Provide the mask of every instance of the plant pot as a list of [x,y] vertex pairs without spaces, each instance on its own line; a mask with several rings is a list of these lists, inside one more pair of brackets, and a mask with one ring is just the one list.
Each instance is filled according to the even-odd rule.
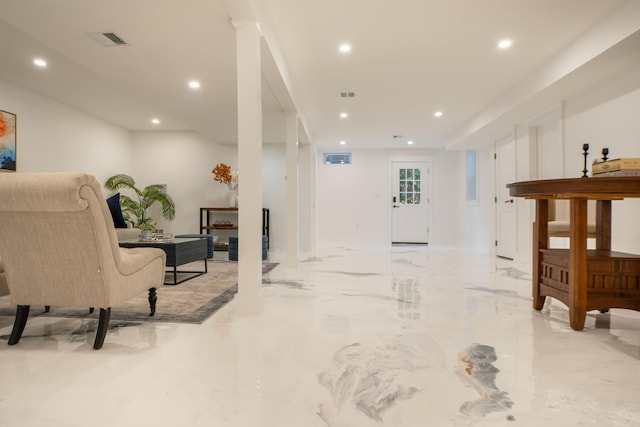
[[150,230],[141,230],[140,236],[140,240],[143,241],[150,241],[152,236],[152,231]]

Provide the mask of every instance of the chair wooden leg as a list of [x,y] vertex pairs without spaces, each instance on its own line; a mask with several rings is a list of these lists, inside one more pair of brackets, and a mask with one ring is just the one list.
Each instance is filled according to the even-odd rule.
[[150,288],[149,291],[148,299],[150,307],[150,316],[154,316],[156,308],[157,297],[156,292],[156,288]]
[[14,325],[7,345],[14,345],[18,343],[25,328],[30,308],[30,306],[26,305],[18,305],[17,308]]
[[98,326],[94,343],[94,349],[100,349],[103,345],[106,335],[110,318],[111,309],[110,307],[106,309],[101,308],[100,311]]

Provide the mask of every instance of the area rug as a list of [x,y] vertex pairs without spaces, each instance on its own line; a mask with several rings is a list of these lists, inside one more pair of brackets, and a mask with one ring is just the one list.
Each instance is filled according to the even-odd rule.
[[[231,261],[208,260],[208,273],[176,285],[165,285],[156,291],[158,298],[156,312],[153,317],[149,317],[149,306],[146,293],[128,301],[121,305],[112,307],[111,320],[167,322],[199,324],[203,322],[223,306],[233,299],[238,290],[237,281],[238,263]],[[90,314],[88,309],[69,309],[62,307],[52,307],[49,313],[44,313],[44,307],[38,307],[32,306],[29,317],[41,316],[46,317],[61,317],[97,319],[99,315],[99,309]],[[15,306],[11,305],[9,295],[0,297],[0,316],[15,316]],[[179,267],[185,270],[200,270],[204,268],[201,261]],[[277,266],[277,263],[263,263],[263,274],[267,273]],[[174,276],[168,275],[166,280],[172,281]],[[180,274],[177,280],[182,280]]]

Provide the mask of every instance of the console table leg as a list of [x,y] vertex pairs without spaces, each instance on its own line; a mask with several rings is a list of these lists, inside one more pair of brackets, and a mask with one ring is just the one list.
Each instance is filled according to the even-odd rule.
[[596,203],[596,249],[611,251],[611,223],[612,217],[611,210],[612,200],[598,200]]
[[548,249],[548,199],[538,199],[536,202],[536,218],[533,227],[533,255],[532,266],[533,264],[532,285],[533,307],[537,310],[541,310],[544,305],[546,297],[540,293],[540,279],[542,275],[542,266],[540,260],[540,249]]
[[572,328],[577,331],[583,331],[586,318],[586,310],[575,307],[570,309],[570,324]]
[[586,246],[587,234],[587,199],[572,198],[570,201],[570,240],[569,263],[569,303],[570,325],[575,330],[583,330],[586,318],[587,294],[587,250]]

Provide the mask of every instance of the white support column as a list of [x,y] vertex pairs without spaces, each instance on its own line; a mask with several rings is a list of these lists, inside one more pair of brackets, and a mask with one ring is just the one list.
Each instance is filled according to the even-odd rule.
[[316,239],[315,234],[316,229],[315,224],[316,219],[315,215],[316,179],[316,159],[314,147],[310,144],[299,144],[298,156],[299,174],[299,237],[300,250],[302,254],[310,254],[314,252]]
[[238,151],[239,191],[242,195],[239,207],[238,254],[238,293],[235,298],[239,313],[254,314],[260,310],[262,281],[262,187],[261,178],[262,144],[261,67],[260,46],[261,34],[256,21],[233,21],[236,32],[237,66],[238,126]]
[[287,216],[287,244],[286,267],[297,267],[299,260],[299,226],[298,183],[298,117],[297,113],[291,113],[286,118],[286,162],[287,178],[286,182]]

